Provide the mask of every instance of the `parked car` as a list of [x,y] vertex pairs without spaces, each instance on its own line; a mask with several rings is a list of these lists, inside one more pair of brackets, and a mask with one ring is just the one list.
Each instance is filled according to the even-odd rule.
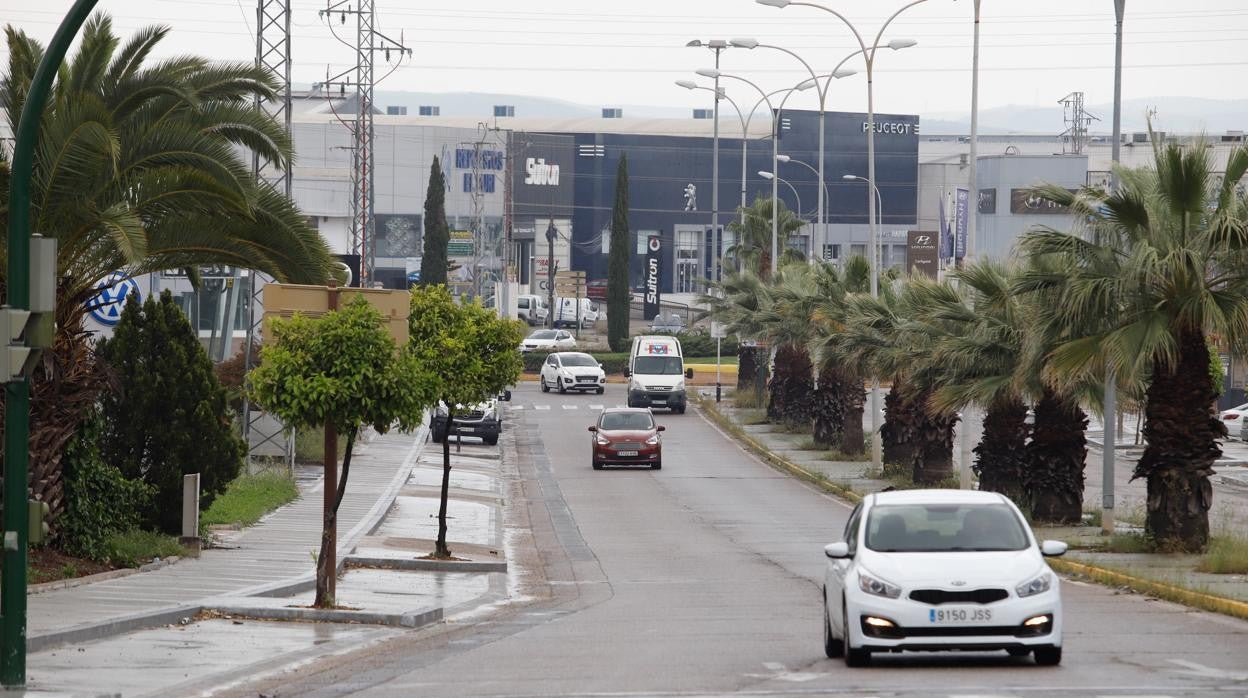
[[448,433],[448,409],[445,403],[439,402],[434,414],[431,425],[431,439],[436,443],[440,443],[451,434],[480,437],[486,444],[493,445],[497,444],[502,428],[502,418],[497,399],[492,399],[483,403],[467,407],[457,406],[453,432]]
[[1233,437],[1244,438],[1243,425],[1245,421],[1248,421],[1248,402],[1221,412],[1220,417],[1224,422],[1227,428],[1228,435]]
[[605,279],[590,280],[586,285],[586,294],[589,298],[601,303],[606,302],[608,297],[608,281]]
[[548,392],[553,388],[563,393],[573,390],[579,391],[592,390],[598,394],[603,394],[605,390],[606,378],[604,369],[598,361],[588,354],[576,352],[557,352],[549,355],[542,367],[539,380],[542,392]]
[[827,563],[823,592],[825,653],[830,657],[843,656],[850,667],[867,665],[873,652],[952,650],[1003,650],[1014,656],[1033,654],[1037,665],[1057,665],[1062,658],[1062,613],[1058,579],[1043,558],[1063,554],[1068,546],[1060,541],[1037,542],[1018,508],[1007,498],[997,493],[959,490],[912,490],[875,493],[862,500],[851,515],[842,540],[824,547]]
[[660,313],[656,315],[652,321],[651,332],[656,333],[663,333],[678,334],[684,331],[686,328],[683,318],[678,314],[673,312],[666,315]]
[[549,311],[545,299],[537,295],[520,295],[517,299],[517,318],[526,322],[531,326],[544,325],[548,319]]
[[555,315],[553,323],[554,328],[565,327],[577,327],[578,318],[582,329],[592,328],[597,322],[599,315],[599,308],[596,302],[588,298],[561,298],[555,298]]
[[538,330],[530,334],[521,344],[520,351],[524,353],[535,351],[553,351],[570,350],[576,348],[576,341],[572,334],[566,330]]
[[656,470],[662,468],[662,440],[659,434],[665,430],[664,426],[656,424],[650,409],[640,408],[610,408],[602,411],[596,424],[588,428],[593,434],[591,441],[591,460],[593,469],[600,470],[606,465],[647,465]]

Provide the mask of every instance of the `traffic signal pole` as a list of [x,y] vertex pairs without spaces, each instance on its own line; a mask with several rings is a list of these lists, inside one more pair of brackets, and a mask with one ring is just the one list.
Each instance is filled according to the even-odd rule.
[[[29,424],[30,390],[27,377],[21,376],[5,384],[4,484],[3,501],[3,571],[0,580],[0,685],[6,688],[23,688],[26,680],[26,622],[28,517],[27,488],[29,453]],[[6,306],[17,311],[30,309],[30,195],[34,150],[45,105],[54,79],[72,41],[96,4],[96,0],[77,0],[58,28],[35,73],[17,126],[10,181],[7,286]]]

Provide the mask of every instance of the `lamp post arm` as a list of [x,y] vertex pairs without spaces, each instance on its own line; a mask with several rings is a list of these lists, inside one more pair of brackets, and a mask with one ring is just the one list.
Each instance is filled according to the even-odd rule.
[[879,42],[888,26],[902,13],[906,10],[912,7],[927,1],[928,0],[915,0],[901,7],[883,23],[878,31],[871,49],[873,59],[875,50],[879,47]]
[[806,69],[809,73],[819,91],[821,105],[823,103],[825,91],[819,85],[818,80],[819,76],[809,63],[798,54],[791,50],[781,46],[768,44],[759,44],[759,48],[770,48],[788,54],[800,62]]
[[[856,56],[863,54],[863,49],[858,49],[844,57],[826,76],[820,76],[826,78],[825,87],[821,97],[822,101],[830,91],[831,80],[836,79],[836,73],[843,67],[845,63]],[[821,101],[821,109],[826,108],[826,104]]]

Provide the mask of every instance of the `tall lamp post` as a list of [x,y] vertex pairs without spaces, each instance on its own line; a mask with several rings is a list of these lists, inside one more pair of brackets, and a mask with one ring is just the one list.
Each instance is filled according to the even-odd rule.
[[[818,178],[819,182],[817,216],[817,222],[820,227],[820,235],[825,234],[822,227],[826,223],[825,216],[824,168],[826,101],[830,88],[832,79],[838,79],[854,75],[857,71],[849,69],[842,69],[843,64],[850,57],[862,52],[857,51],[841,61],[831,73],[825,76],[819,76],[805,59],[791,50],[781,46],[762,43],[752,38],[739,38],[730,40],[730,46],[747,49],[764,48],[780,51],[794,57],[804,66],[816,83],[819,99]],[[822,77],[827,77],[826,81],[821,84],[817,81]]]
[[[872,380],[871,397],[872,457],[874,462],[882,463],[882,442],[880,432],[880,417],[879,398],[880,382],[878,376],[874,376]],[[873,299],[878,299],[878,268],[881,261],[878,248],[879,244],[879,236],[873,233],[870,237],[871,257],[871,294]],[[850,174],[843,174],[842,179],[846,181],[863,181],[867,183],[869,188],[868,196],[870,201],[879,205],[872,207],[875,216],[882,218],[882,198],[879,190],[875,183],[869,179]]]
[[[716,281],[720,281],[721,236],[718,225],[719,205],[719,102],[723,96],[717,76],[714,87],[713,133],[712,209],[711,227],[712,247],[712,278]],[[686,47],[707,47],[715,53],[715,70],[720,69],[720,55],[728,46],[728,42],[721,39],[713,39],[706,42],[696,39],[687,43]]]
[[782,164],[787,163],[793,163],[801,165],[814,173],[819,179],[821,193],[830,200],[830,192],[827,191],[827,183],[823,181],[816,169],[809,164],[785,154],[781,154],[777,156],[777,161]]
[[[873,71],[875,55],[885,30],[902,12],[928,0],[913,0],[896,11],[881,25],[872,44],[868,46],[855,26],[841,13],[818,3],[790,0],[755,0],[760,4],[782,9],[791,6],[805,6],[822,10],[840,19],[853,34],[859,45],[865,64],[867,79],[868,113],[867,132],[868,158],[868,180],[877,195],[873,197],[868,193],[868,223],[873,248],[878,244],[878,227],[875,207],[879,189],[875,187],[874,133],[875,129],[873,99]],[[882,447],[878,427],[878,377],[873,380],[872,403],[872,418],[873,424],[872,457],[873,466],[879,468],[882,464]],[[873,298],[878,297],[878,265],[873,263],[871,267],[871,289]],[[912,46],[917,42],[901,41],[899,47]]]
[[[711,69],[700,69],[695,72],[703,77],[714,78],[721,77],[738,80],[749,85],[759,92],[773,112],[771,133],[773,149],[772,157],[774,173],[778,154],[778,134],[781,115],[786,102],[796,91],[803,91],[815,85],[817,81],[812,78],[804,81],[787,90],[778,107],[772,107],[770,95],[755,83],[743,77]],[[773,279],[777,270],[778,238],[778,182],[773,178],[772,183],[772,243],[770,271]]]
[[[1114,531],[1115,487],[1115,458],[1117,437],[1116,428],[1116,375],[1112,366],[1107,366],[1106,375],[1103,422],[1104,426],[1102,456],[1102,532],[1111,535]],[[1114,0],[1116,23],[1114,85],[1114,95],[1111,155],[1114,169],[1118,165],[1120,153],[1121,129],[1121,98],[1123,25],[1125,10],[1125,0]],[[1111,174],[1111,185],[1115,191],[1119,188],[1116,168]]]

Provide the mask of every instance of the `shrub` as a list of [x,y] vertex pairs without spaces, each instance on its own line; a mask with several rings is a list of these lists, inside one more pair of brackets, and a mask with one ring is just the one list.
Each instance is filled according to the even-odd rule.
[[142,306],[131,296],[111,339],[101,341],[96,353],[116,375],[119,389],[103,397],[104,428],[100,440],[100,454],[106,462],[117,467],[128,479],[144,481],[154,489],[153,505],[143,510],[143,526],[174,534],[180,531],[182,502],[182,477],[187,474],[200,473],[200,509],[206,508],[239,472],[245,450],[241,439],[233,433],[225,392],[216,379],[210,361],[191,326],[167,290],[157,300],[150,298]]
[[105,543],[106,556],[109,561],[121,567],[137,567],[156,558],[165,558],[182,555],[185,551],[182,545],[172,536],[148,531],[132,530],[122,533],[116,533],[109,536]]
[[[241,414],[244,399],[245,363],[245,346],[242,346],[234,356],[214,366],[214,374],[218,382],[226,392],[228,405],[236,413]],[[257,342],[253,342],[252,349],[253,365],[259,365],[261,345]]]
[[66,511],[59,523],[58,547],[68,554],[101,561],[109,557],[106,543],[111,536],[133,529],[139,525],[142,513],[150,508],[154,489],[141,481],[128,480],[117,467],[105,462],[101,457],[98,441],[102,426],[101,417],[97,410],[84,424],[67,445],[62,460],[65,476]]

